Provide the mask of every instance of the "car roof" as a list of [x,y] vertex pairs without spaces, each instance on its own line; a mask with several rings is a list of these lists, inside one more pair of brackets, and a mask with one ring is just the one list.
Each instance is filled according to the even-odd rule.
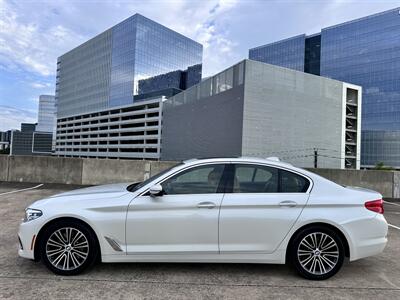
[[289,167],[295,168],[292,164],[286,162],[280,161],[278,157],[261,158],[257,157],[213,157],[211,158],[201,158],[189,159],[182,162],[186,165],[190,165],[202,163],[213,162],[227,162],[250,163],[265,163],[276,166]]

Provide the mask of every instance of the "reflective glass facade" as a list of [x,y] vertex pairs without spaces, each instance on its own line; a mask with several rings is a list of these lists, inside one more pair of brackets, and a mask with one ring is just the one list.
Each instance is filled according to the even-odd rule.
[[[361,166],[373,166],[378,162],[382,162],[387,165],[400,168],[400,8],[391,10],[323,29],[320,35],[320,75],[362,86],[363,90],[362,109],[362,123]],[[310,69],[305,68],[305,71],[311,73]]]
[[304,71],[305,53],[305,34],[297,36],[255,48],[249,50],[249,59],[280,66],[300,71]]
[[52,132],[55,130],[56,124],[56,116],[55,97],[50,95],[40,95],[39,98],[38,120],[38,124],[36,126],[36,131],[47,132]]
[[62,56],[58,59],[56,88],[57,110],[57,118],[65,117],[118,106],[131,104],[145,98],[140,95],[153,94],[158,91],[168,89],[184,89],[201,81],[202,52],[202,45],[188,38],[136,13],[131,17]]
[[363,87],[362,132],[362,165],[373,165],[381,161],[388,165],[400,167],[400,25],[400,18],[399,9],[393,10],[325,29],[321,33],[321,75],[357,84]]

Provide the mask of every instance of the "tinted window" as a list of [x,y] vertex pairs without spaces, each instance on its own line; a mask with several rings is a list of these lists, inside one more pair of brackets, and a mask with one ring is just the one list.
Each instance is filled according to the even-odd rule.
[[310,184],[308,180],[301,176],[287,171],[281,170],[280,169],[281,187],[280,191],[283,193],[293,193],[306,192]]
[[165,194],[202,194],[217,193],[218,188],[224,169],[224,165],[220,164],[212,164],[214,165],[209,165],[191,168],[191,169],[184,171],[168,179],[162,183],[163,190]]
[[278,192],[278,170],[274,168],[266,167],[262,166],[244,165],[235,165],[234,177],[233,184],[233,193],[274,193]]

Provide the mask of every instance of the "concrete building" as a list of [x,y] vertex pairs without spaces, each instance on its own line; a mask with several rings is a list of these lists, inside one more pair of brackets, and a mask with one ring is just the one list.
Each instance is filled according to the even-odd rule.
[[400,87],[400,7],[390,10],[322,29],[320,33],[309,36],[301,35],[254,48],[249,50],[249,58],[255,60],[348,82],[362,86],[363,92],[361,166],[373,167],[376,163],[380,162],[400,169],[400,107],[399,103]]
[[154,159],[160,159],[161,121],[161,114],[162,104],[165,100],[164,96],[155,98],[143,100],[130,105],[121,106],[108,110],[102,110],[96,111],[86,114],[80,114],[58,119],[57,124],[56,155],[66,157],[72,157],[119,158]]
[[134,15],[59,57],[57,63],[56,89],[57,119],[109,109],[120,106],[129,105],[144,98],[165,95],[169,93],[176,93],[194,84],[200,82],[202,65],[202,45],[139,14]]
[[11,131],[10,146],[10,155],[51,155],[52,151],[52,133],[48,132],[36,132],[36,124],[28,123],[21,123],[21,131],[15,130]]
[[360,168],[360,133],[361,87],[354,85],[293,70],[250,60],[245,60],[169,99],[163,103],[163,120],[161,158],[165,160],[180,160],[198,157],[221,156],[254,156],[263,157],[276,156],[302,167],[313,167],[316,153],[318,167],[329,168]]

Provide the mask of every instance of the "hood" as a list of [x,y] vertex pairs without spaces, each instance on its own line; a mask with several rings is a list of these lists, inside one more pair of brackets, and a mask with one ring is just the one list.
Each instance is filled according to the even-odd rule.
[[119,183],[115,184],[110,184],[95,186],[84,188],[74,190],[54,195],[48,198],[53,198],[69,196],[82,196],[86,195],[105,194],[112,194],[110,193],[119,194],[123,194],[128,193],[127,188],[131,183]]

